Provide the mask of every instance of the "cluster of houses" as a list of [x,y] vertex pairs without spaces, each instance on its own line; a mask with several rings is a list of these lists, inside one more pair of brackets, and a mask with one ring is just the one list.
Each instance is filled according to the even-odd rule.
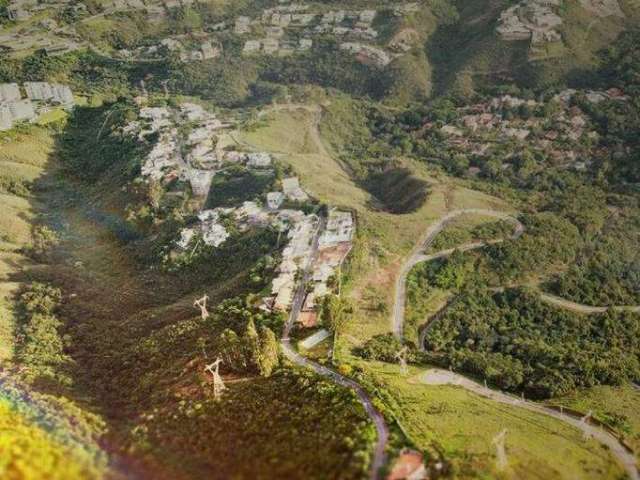
[[17,22],[27,20],[33,16],[45,10],[52,9],[59,9],[69,7],[82,10],[86,12],[86,6],[82,3],[76,3],[69,0],[51,0],[47,1],[27,0],[10,0],[7,5],[6,10],[9,19]]
[[311,284],[307,286],[307,292],[299,319],[300,323],[306,327],[316,326],[318,322],[318,309],[319,303],[332,289],[329,283],[331,279],[339,277],[338,270],[351,250],[355,229],[354,219],[351,212],[333,209],[329,211],[326,226],[319,238],[317,255],[312,261],[312,269]]
[[555,12],[561,4],[560,0],[524,0],[503,11],[500,17],[497,32],[503,39],[511,41],[520,40],[529,40],[532,45],[551,42],[560,42],[562,38],[559,29],[564,20]]
[[74,99],[71,89],[66,85],[43,82],[25,82],[22,87],[15,83],[8,83],[0,84],[0,131],[11,129],[16,123],[33,121],[39,114],[45,112],[52,107],[72,108],[74,104]]
[[[588,162],[579,160],[586,154],[590,144],[599,137],[597,132],[591,128],[588,116],[578,107],[572,104],[572,98],[577,94],[577,90],[564,90],[547,101],[557,103],[558,107],[549,119],[543,116],[545,104],[541,101],[523,99],[507,95],[494,98],[488,101],[459,109],[457,121],[441,126],[430,123],[423,125],[423,131],[427,131],[437,129],[449,147],[462,154],[485,158],[489,157],[499,145],[511,142],[522,142],[526,140],[528,146],[545,154],[554,165],[570,167],[577,170],[585,170],[588,166]],[[597,103],[607,100],[624,101],[629,100],[620,89],[610,89],[606,91],[588,91],[583,93],[587,101]],[[469,174],[479,174],[479,169],[472,167]],[[523,116],[519,113],[524,106],[529,113]],[[510,168],[510,164],[505,162],[503,168]]]
[[[339,10],[311,11],[310,6],[303,4],[287,4],[263,10],[261,16],[254,18],[243,16],[237,17],[232,25],[221,24],[215,28],[222,30],[230,27],[235,35],[242,36],[253,36],[262,35],[262,37],[245,39],[243,54],[251,54],[286,55],[298,51],[308,50],[314,46],[314,37],[320,35],[331,35],[340,39],[340,49],[354,54],[360,61],[382,67],[390,63],[395,55],[366,42],[374,41],[380,34],[373,26],[379,11],[370,9],[360,10]],[[396,15],[406,15],[419,9],[419,4],[414,2],[395,5],[391,10]],[[395,49],[401,52],[408,50],[405,48]]]
[[31,24],[20,29],[13,29],[6,32],[0,33],[0,53],[5,52],[15,55],[25,54],[23,52],[32,52],[38,50],[43,50],[50,56],[55,56],[81,49],[85,45],[72,26],[58,26],[54,19],[45,19],[38,23]]
[[[548,43],[562,43],[561,28],[564,20],[558,13],[562,4],[561,0],[522,0],[501,13],[496,31],[504,40],[511,41],[525,40],[530,42],[530,53],[533,58]],[[617,0],[579,0],[580,5],[591,14],[597,17],[617,16],[622,18],[623,14]]]
[[144,106],[140,108],[138,120],[129,123],[123,128],[123,133],[134,136],[143,141],[152,134],[157,134],[157,139],[152,146],[141,168],[142,177],[167,184],[177,179],[189,183],[195,196],[204,198],[208,194],[213,177],[225,161],[237,163],[244,162],[250,165],[265,165],[267,161],[263,155],[221,151],[217,139],[220,132],[231,127],[231,123],[222,121],[199,105],[191,103],[182,103],[178,109],[166,107],[152,107]]
[[221,55],[223,50],[222,45],[208,34],[204,32],[194,32],[188,36],[186,35],[177,35],[165,38],[155,45],[139,47],[134,50],[121,49],[117,51],[117,55],[122,59],[155,60],[165,58],[170,53],[175,53],[182,62],[188,62],[210,60],[217,58]]

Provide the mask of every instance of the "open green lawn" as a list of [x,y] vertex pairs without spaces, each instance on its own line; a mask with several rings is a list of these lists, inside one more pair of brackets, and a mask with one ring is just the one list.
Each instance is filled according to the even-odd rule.
[[610,426],[626,439],[636,452],[640,452],[640,389],[630,385],[616,387],[608,386],[599,386],[577,391],[573,394],[548,401],[553,405],[561,405],[582,412],[592,411],[594,417]]
[[[492,478],[525,480],[530,479],[613,479],[622,477],[622,471],[605,448],[593,440],[585,441],[579,431],[551,418],[515,407],[500,404],[453,386],[430,386],[417,383],[415,376],[420,370],[412,368],[408,377],[402,377],[397,366],[373,362],[365,364],[365,368],[389,392],[396,404],[393,409],[410,440],[420,449],[432,447],[440,448],[446,458],[453,462],[457,478]],[[495,461],[495,449],[491,440],[505,428],[508,465],[505,471],[497,471]]]

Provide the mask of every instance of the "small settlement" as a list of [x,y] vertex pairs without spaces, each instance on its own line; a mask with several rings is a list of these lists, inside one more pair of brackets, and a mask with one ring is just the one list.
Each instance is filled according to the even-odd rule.
[[69,25],[61,25],[52,18],[47,18],[37,21],[44,11],[54,11],[58,12],[67,11],[71,12],[75,15],[87,15],[86,7],[84,3],[67,0],[48,0],[44,1],[28,0],[9,0],[7,7],[7,14],[9,19],[21,25],[20,29],[14,28],[4,32],[0,31],[0,50],[18,54],[28,51],[44,50],[49,56],[54,56],[80,49],[85,45],[73,26]]
[[70,88],[66,85],[41,82],[25,82],[22,87],[15,83],[0,84],[0,131],[11,129],[16,123],[34,121],[40,113],[44,113],[53,107],[58,107],[69,109],[74,106],[74,98]]
[[[588,151],[589,147],[598,134],[590,123],[588,117],[578,106],[572,105],[571,101],[577,91],[569,89],[561,92],[546,101],[520,98],[508,95],[493,98],[481,103],[457,109],[457,120],[440,126],[433,123],[426,123],[422,128],[423,133],[431,131],[442,137],[449,148],[462,154],[481,159],[490,158],[500,151],[501,145],[507,142],[514,142],[524,144],[548,158],[553,165],[578,170],[585,170],[589,165],[588,160],[581,160],[590,157]],[[605,101],[629,101],[623,92],[615,88],[604,91],[587,91],[584,96],[587,102],[598,103]],[[503,170],[514,167],[508,157],[502,165]],[[553,112],[550,119],[545,116],[545,106]],[[479,169],[471,167],[468,172],[473,175],[479,173]]]
[[[562,32],[563,19],[559,14],[562,0],[523,0],[502,12],[496,31],[501,38],[507,41],[529,41],[530,46],[529,55],[531,59],[535,59],[542,55],[549,56],[551,51],[548,46],[555,44],[563,45]],[[579,0],[579,2],[589,13],[598,17],[617,16],[621,17],[623,14],[617,0]]]
[[[381,67],[388,65],[392,60],[407,51],[408,42],[398,43],[406,48],[393,48],[391,52],[374,43],[379,36],[379,31],[373,26],[379,12],[373,9],[355,10],[328,10],[305,4],[282,2],[279,6],[265,9],[257,17],[239,16],[230,24],[221,24],[218,29],[230,31],[235,35],[245,38],[243,52],[245,54],[286,55],[311,49],[316,43],[315,38],[322,36],[332,36],[338,40],[339,49],[354,54],[359,61]],[[416,2],[400,3],[389,8],[392,15],[405,16],[418,10],[420,5]]]
[[116,55],[121,58],[129,60],[146,61],[160,60],[174,54],[183,62],[189,62],[211,60],[218,58],[223,52],[222,44],[217,41],[213,36],[203,31],[199,31],[186,35],[175,35],[164,38],[158,43],[154,45],[139,47],[133,50],[121,49],[116,51]]
[[[215,248],[222,246],[231,236],[230,230],[242,233],[254,228],[272,228],[281,233],[285,241],[280,262],[268,296],[263,299],[262,309],[284,311],[291,309],[295,291],[304,271],[310,271],[310,283],[299,320],[307,327],[316,326],[319,300],[331,291],[337,271],[350,251],[355,231],[355,223],[351,213],[333,209],[329,210],[325,223],[314,213],[305,213],[300,207],[310,200],[296,176],[283,178],[275,184],[278,188],[236,205],[201,210],[196,222],[182,229],[175,243],[177,250],[187,253],[202,244]],[[184,102],[178,108],[142,106],[139,110],[139,118],[123,127],[123,133],[145,142],[152,137],[153,142],[141,168],[142,178],[166,185],[175,181],[190,185],[194,197],[204,200],[209,193],[215,174],[227,168],[240,165],[255,175],[275,175],[272,156],[265,152],[242,152],[230,147],[220,148],[219,136],[234,123],[222,121],[199,105]],[[189,128],[178,128],[186,124]]]
[[216,115],[193,103],[183,103],[178,108],[142,106],[139,111],[139,118],[127,124],[122,133],[135,137],[144,142],[157,134],[157,140],[152,144],[141,168],[142,177],[166,184],[176,180],[189,184],[195,197],[205,198],[209,192],[213,177],[219,170],[232,164],[243,165],[266,174],[265,168],[271,167],[271,156],[265,152],[247,153],[224,149],[218,141],[220,135],[233,126],[233,122],[220,120]]

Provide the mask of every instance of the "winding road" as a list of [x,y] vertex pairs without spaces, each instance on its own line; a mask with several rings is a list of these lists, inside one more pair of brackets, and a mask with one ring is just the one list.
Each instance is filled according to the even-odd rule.
[[[450,384],[457,385],[486,398],[502,403],[523,408],[558,419],[581,430],[586,438],[593,438],[608,447],[632,480],[640,480],[636,456],[624,446],[616,436],[577,417],[562,413],[534,402],[523,400],[501,391],[491,389],[457,373],[438,369],[430,369],[419,375],[419,381],[428,384]],[[524,231],[524,226],[514,217],[506,213],[491,210],[473,209],[464,209],[450,212],[428,228],[423,237],[404,264],[396,282],[395,298],[392,321],[394,334],[402,340],[405,308],[407,276],[412,268],[419,263],[445,257],[457,250],[466,251],[505,241],[501,239],[485,242],[477,242],[466,244],[454,249],[445,250],[429,255],[424,254],[439,233],[455,218],[463,214],[478,214],[510,221],[515,224],[515,229],[510,238],[518,238]],[[541,297],[545,302],[574,311],[589,314],[605,312],[608,308],[640,312],[640,306],[594,307],[571,302],[549,294],[542,294]],[[421,335],[420,348],[423,349],[423,335]],[[433,320],[437,320],[437,315]]]
[[352,379],[348,378],[329,368],[312,361],[299,354],[293,347],[290,340],[290,333],[300,313],[304,301],[306,285],[311,277],[313,261],[317,257],[319,240],[321,234],[325,227],[325,219],[321,218],[312,239],[311,254],[307,259],[303,269],[303,276],[296,289],[290,313],[284,328],[281,340],[281,349],[288,360],[301,367],[308,368],[320,375],[328,378],[338,385],[354,390],[369,417],[374,424],[377,432],[377,438],[370,470],[370,480],[379,480],[381,467],[387,462],[386,447],[389,437],[389,430],[383,416],[374,405],[372,400],[363,387]]
[[485,209],[459,209],[445,215],[429,227],[402,267],[395,284],[395,296],[392,321],[394,334],[399,338],[403,338],[403,328],[405,312],[406,292],[406,285],[407,277],[412,268],[420,263],[449,255],[456,250],[465,251],[480,248],[492,243],[501,243],[503,239],[486,242],[475,242],[453,249],[448,250],[431,255],[423,254],[431,245],[439,233],[454,219],[465,214],[473,214],[487,216],[509,221],[515,223],[515,229],[511,238],[518,238],[524,231],[524,226],[514,217],[508,213]]

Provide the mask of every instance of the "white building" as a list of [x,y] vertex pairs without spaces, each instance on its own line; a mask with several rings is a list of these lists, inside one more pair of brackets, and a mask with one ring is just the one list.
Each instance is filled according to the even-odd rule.
[[305,38],[301,38],[299,42],[299,49],[302,50],[308,50],[312,48],[313,44],[313,40],[311,39]]
[[261,47],[261,45],[260,41],[254,40],[249,40],[245,42],[243,49],[243,53],[251,53],[255,52],[260,51]]
[[27,96],[30,100],[55,103],[65,106],[72,106],[74,103],[73,95],[70,88],[66,85],[56,84],[50,84],[46,82],[25,82],[24,85]]
[[326,228],[320,238],[319,242],[320,248],[335,245],[339,243],[352,241],[354,232],[354,225],[352,213],[334,209],[329,212]]
[[251,29],[250,27],[251,19],[245,16],[241,16],[236,19],[234,27],[234,33],[239,35],[249,33]]
[[18,84],[14,83],[5,83],[0,85],[0,102],[8,102],[22,99],[20,91]]
[[284,200],[284,194],[281,192],[268,192],[267,195],[267,205],[270,210],[276,210],[280,207]]
[[295,201],[300,201],[302,202],[308,200],[308,196],[302,189],[299,184],[299,181],[297,177],[291,177],[282,180],[283,191],[285,196],[290,200]]
[[257,153],[251,153],[247,154],[247,166],[255,168],[263,168],[271,166],[271,157],[268,153],[262,152]]

